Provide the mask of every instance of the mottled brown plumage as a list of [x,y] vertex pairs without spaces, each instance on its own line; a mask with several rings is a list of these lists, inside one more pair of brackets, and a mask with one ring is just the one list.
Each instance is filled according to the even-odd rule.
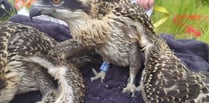
[[[42,103],[54,103],[47,100],[50,98],[54,98],[53,101],[57,101],[55,103],[62,103],[60,102],[68,103],[72,103],[72,101],[76,103],[84,102],[85,85],[84,87],[82,76],[79,71],[77,67],[70,63],[68,65],[67,61],[60,59],[54,50],[54,48],[57,44],[57,42],[49,37],[45,34],[31,27],[16,23],[8,22],[4,22],[0,24],[0,67],[0,103],[8,103],[14,96],[14,95],[31,91],[40,90],[44,96]],[[48,96],[51,92],[55,92],[56,90],[56,95],[52,96]],[[58,87],[57,88],[53,82],[55,80],[57,80]],[[64,92],[63,89],[66,89]],[[66,88],[70,88],[69,90]]]
[[[99,55],[101,55],[104,61],[120,66],[129,66],[130,72],[129,82],[123,90],[125,92],[130,92],[134,93],[135,89],[134,81],[135,77],[138,72],[138,70],[141,66],[139,42],[141,34],[146,34],[144,30],[148,29],[153,32],[153,27],[151,21],[140,6],[131,2],[130,0],[60,0],[60,2],[56,3],[51,0],[39,0],[37,4],[33,6],[30,12],[30,16],[32,17],[40,15],[48,15],[56,18],[61,19],[66,22],[69,26],[74,40],[79,44],[81,44],[85,47],[94,48]],[[104,78],[105,73],[102,71],[95,77],[91,79],[93,80],[99,78],[99,77]],[[72,41],[65,41],[66,43]],[[145,40],[141,42],[146,42]]]
[[144,67],[142,78],[139,89],[141,90],[144,100],[147,103],[208,103],[209,101],[209,80],[208,82],[209,77],[208,73],[200,73],[194,72],[188,69],[182,62],[179,58],[177,58],[171,50],[163,39],[155,35],[149,30],[147,28],[147,35],[143,35],[141,39],[143,39],[140,41],[148,41],[145,43],[140,43],[145,46],[143,46],[145,54],[145,69]]

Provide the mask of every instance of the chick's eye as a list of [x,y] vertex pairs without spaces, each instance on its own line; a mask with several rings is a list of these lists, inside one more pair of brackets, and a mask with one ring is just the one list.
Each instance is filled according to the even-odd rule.
[[62,3],[62,0],[52,0],[53,4],[58,5]]

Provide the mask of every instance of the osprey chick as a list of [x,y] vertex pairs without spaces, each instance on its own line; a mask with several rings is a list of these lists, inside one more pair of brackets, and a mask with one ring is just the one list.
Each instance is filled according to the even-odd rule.
[[[101,55],[103,59],[103,61],[121,66],[129,66],[130,72],[129,81],[127,85],[123,90],[123,92],[129,92],[134,93],[136,88],[134,83],[136,74],[141,66],[140,49],[139,43],[141,34],[146,34],[146,29],[154,33],[152,24],[150,20],[142,8],[138,5],[133,3],[129,0],[38,0],[38,3],[33,6],[30,11],[30,17],[42,15],[46,15],[63,20],[68,24],[72,34],[74,40],[75,40],[80,44],[84,45],[84,47],[90,47],[95,49],[97,53]],[[104,73],[102,70],[93,80],[100,77],[104,79]],[[148,42],[146,41],[140,41],[143,42]]]
[[[52,39],[45,34],[31,27],[16,23],[10,22],[4,22],[0,24],[0,103],[8,103],[17,94],[23,93],[31,91],[40,90],[43,95],[43,103],[47,102],[48,103],[79,103],[84,102],[84,96],[85,88],[83,82],[82,76],[77,68],[72,64],[67,64],[67,61],[61,60],[53,50],[57,43],[54,39]],[[57,80],[58,87],[55,86],[51,80]],[[47,95],[55,92],[56,90],[56,95]],[[50,102],[49,98],[53,98],[53,102]]]
[[204,73],[198,72],[194,72],[188,69],[182,62],[179,58],[175,56],[174,52],[172,51],[164,40],[151,32],[144,35],[142,34],[143,39],[148,42],[145,43],[141,42],[142,45],[144,45],[145,61],[145,67],[142,74],[142,79],[139,88],[141,91],[145,103],[209,103],[209,77],[208,72]]

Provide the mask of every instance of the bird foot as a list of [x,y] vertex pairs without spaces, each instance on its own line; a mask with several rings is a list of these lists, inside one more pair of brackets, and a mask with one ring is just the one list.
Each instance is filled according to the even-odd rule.
[[136,86],[132,83],[128,83],[126,87],[124,88],[123,89],[123,93],[131,93],[132,95],[132,97],[134,97],[136,89]]
[[103,81],[104,83],[104,77],[105,79],[106,73],[104,71],[100,71],[99,73],[93,68],[92,70],[95,76],[91,78],[91,82],[92,81],[96,80],[100,78],[102,83]]

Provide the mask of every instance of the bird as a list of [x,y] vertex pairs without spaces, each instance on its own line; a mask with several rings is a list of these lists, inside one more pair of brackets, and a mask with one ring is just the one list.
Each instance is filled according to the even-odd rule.
[[19,94],[38,90],[42,92],[43,98],[39,103],[83,103],[85,95],[85,87],[82,75],[77,66],[65,60],[60,58],[54,48],[59,43],[53,39],[46,34],[36,29],[19,23],[15,23],[10,21],[6,21],[1,23],[0,24],[0,103],[9,103],[13,99],[16,94]]
[[[125,67],[129,66],[129,77],[127,85],[123,88],[122,92],[128,93],[132,93],[132,96],[134,96],[134,92],[136,91],[135,78],[137,74],[142,66],[140,52],[140,47],[141,47],[139,42],[141,34],[147,34],[144,30],[145,28],[150,29],[153,33],[154,31],[151,19],[147,16],[142,7],[135,3],[133,3],[129,0],[42,0],[33,5],[30,10],[30,15],[31,19],[34,17],[41,15],[47,15],[65,21],[68,25],[70,29],[73,38],[78,44],[82,44],[81,48],[82,47],[92,48],[101,56],[104,63],[101,67],[103,70],[98,73],[95,71],[95,76],[90,79],[95,80],[100,78],[103,81],[107,72],[105,72],[108,68],[110,63],[116,65]],[[70,41],[65,41],[66,45],[67,43],[71,44]],[[146,42],[145,40],[140,42]],[[79,48],[73,48],[77,50]]]
[[141,45],[143,45],[141,48],[142,52],[144,52],[145,56],[145,60],[144,64],[145,66],[142,72],[142,77],[140,81],[140,85],[141,86],[137,87],[137,91],[140,91],[145,102],[146,103],[208,103],[209,101],[209,76],[208,72],[200,71],[201,72],[196,72],[191,70],[185,65],[181,59],[176,56],[175,56],[174,52],[170,49],[168,45],[164,39],[158,35],[156,35],[151,31],[148,29],[146,29],[147,34],[146,35],[142,34],[141,39],[141,41],[148,41],[146,42],[141,42]]
[[65,65],[59,63],[59,64],[49,61],[49,59],[44,57],[38,56],[31,56],[27,57],[24,57],[23,60],[28,62],[35,63],[36,63],[42,66],[49,71],[47,72],[58,81],[58,88],[53,88],[51,89],[47,92],[45,94],[41,101],[37,102],[40,103],[82,103],[86,102],[84,101],[85,93],[84,95],[85,87],[85,86],[81,77],[82,77],[80,73],[76,67],[71,64],[68,64],[64,63]]

